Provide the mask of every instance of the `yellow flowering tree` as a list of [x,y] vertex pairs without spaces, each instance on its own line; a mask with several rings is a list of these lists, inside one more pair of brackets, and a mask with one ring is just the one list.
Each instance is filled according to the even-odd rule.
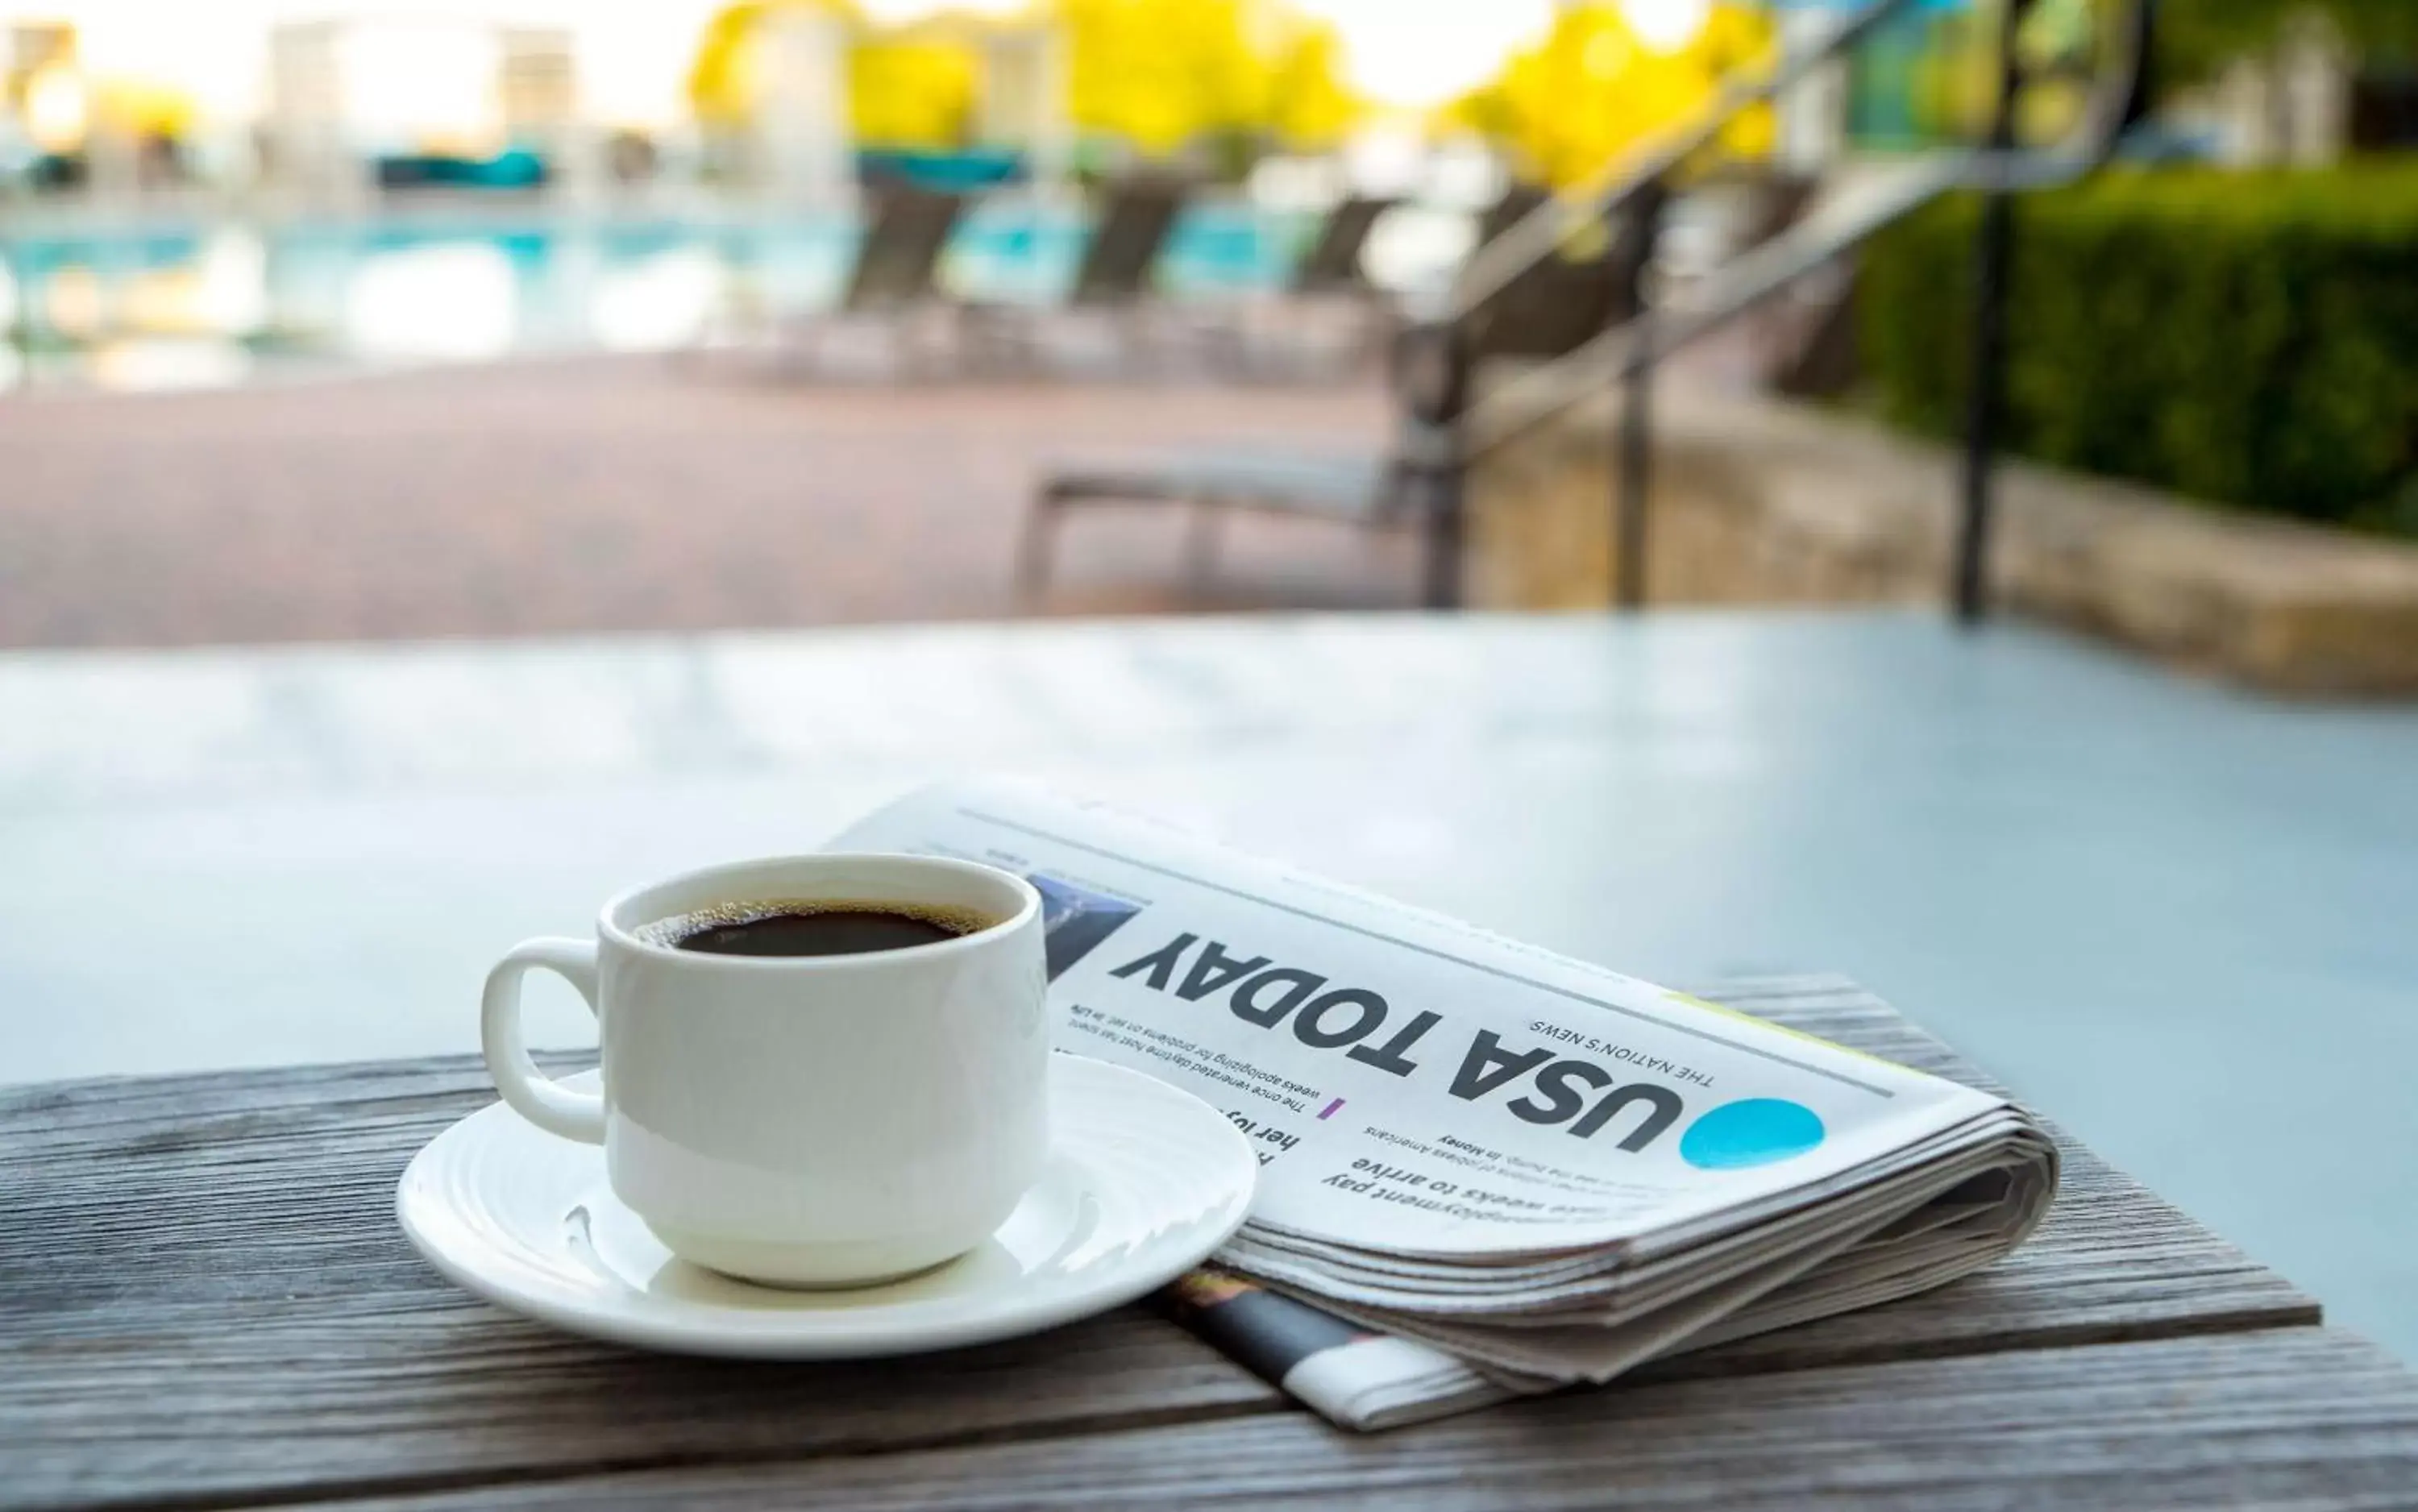
[[128,78],[115,78],[102,80],[95,90],[92,108],[94,119],[133,135],[177,139],[190,134],[201,115],[191,96],[172,85]]
[[1327,148],[1339,145],[1365,115],[1365,103],[1345,81],[1342,39],[1335,27],[1326,22],[1295,23],[1278,51],[1269,79],[1265,123],[1276,137],[1288,146],[1305,149]]
[[[1766,55],[1774,45],[1772,28],[1761,14],[1737,4],[1717,4],[1694,37],[1676,48],[1658,49],[1640,38],[1613,0],[1562,7],[1544,38],[1513,53],[1497,78],[1455,103],[1447,120],[1487,136],[1510,152],[1528,175],[1553,186],[1583,183],[1661,130],[1671,127],[1709,103],[1725,75]],[[1775,129],[1768,108],[1743,114],[1723,134],[1724,150],[1743,157],[1768,152]]]
[[[745,122],[755,109],[759,84],[754,51],[757,31],[769,14],[785,8],[782,0],[737,0],[719,10],[708,23],[689,71],[686,90],[693,114],[707,126],[728,127]],[[855,25],[862,18],[846,0],[788,0],[788,4],[806,5]]]
[[[1332,27],[1305,20],[1279,0],[1043,0],[1038,14],[1061,31],[1068,53],[1068,114],[1079,130],[1120,138],[1145,154],[1170,153],[1207,137],[1261,134],[1304,147],[1332,145],[1356,121],[1362,106],[1344,83],[1340,39]],[[754,112],[758,86],[750,53],[761,23],[776,10],[803,9],[831,16],[849,32],[850,122],[858,140],[876,145],[941,147],[964,145],[981,90],[982,19],[948,14],[887,31],[872,28],[851,0],[735,0],[709,23],[688,78],[691,107],[708,126],[738,126]]]
[[1066,36],[1070,63],[1070,110],[1079,130],[1119,137],[1145,153],[1168,153],[1203,135],[1244,130],[1255,123],[1263,106],[1265,69],[1249,35],[1247,0],[1057,0],[1051,11]]
[[1332,25],[1309,21],[1276,0],[1057,0],[1050,11],[1067,37],[1071,60],[1071,115],[1079,129],[1121,138],[1146,153],[1167,153],[1207,136],[1260,132],[1302,148],[1332,145],[1358,120],[1363,105],[1345,82],[1341,38]]
[[691,106],[700,121],[712,126],[733,127],[750,118],[761,86],[754,49],[762,23],[775,12],[801,11],[827,16],[848,34],[850,129],[859,140],[879,145],[941,148],[963,144],[978,87],[979,56],[965,24],[948,16],[887,32],[873,30],[851,0],[737,0],[712,18],[700,41],[687,82]]
[[977,40],[950,18],[861,38],[849,54],[850,125],[857,140],[875,145],[934,149],[962,146],[969,141],[977,104],[981,65]]

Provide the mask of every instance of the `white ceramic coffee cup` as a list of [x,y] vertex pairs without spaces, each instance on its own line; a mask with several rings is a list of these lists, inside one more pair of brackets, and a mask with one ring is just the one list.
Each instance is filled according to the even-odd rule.
[[[1048,1039],[1041,899],[1022,878],[974,863],[913,856],[829,854],[742,863],[697,871],[624,893],[601,910],[594,941],[541,938],[516,946],[488,975],[482,1012],[484,1059],[505,1101],[529,1121],[563,1138],[604,1144],[612,1191],[682,1260],[743,1277],[793,1287],[867,1284],[932,1266],[974,1247],[1002,1223],[1041,1173],[1047,1152]],[[988,925],[953,939],[890,951],[809,957],[754,957],[680,951],[642,937],[646,926],[717,905],[771,900],[880,903],[974,913]],[[551,1081],[530,1062],[521,1028],[520,982],[532,966],[559,972],[583,994],[601,1022],[602,1096]]]

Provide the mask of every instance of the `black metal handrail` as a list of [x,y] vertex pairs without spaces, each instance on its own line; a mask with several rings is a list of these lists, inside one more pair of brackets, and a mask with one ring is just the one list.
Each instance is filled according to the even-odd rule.
[[[2094,72],[2085,110],[2063,140],[2045,148],[2013,146],[2016,33],[2029,0],[2008,0],[2000,38],[2000,89],[1990,136],[1983,146],[1937,149],[1901,164],[1861,197],[1829,206],[1707,273],[1683,305],[1647,306],[1572,351],[1477,396],[1457,377],[1451,414],[1424,417],[1439,423],[1411,465],[1431,474],[1431,601],[1449,601],[1459,545],[1462,487],[1468,462],[1612,385],[1626,390],[1616,481],[1616,603],[1642,603],[1650,374],[1655,364],[1946,192],[1976,188],[1992,196],[1977,286],[1977,379],[1953,596],[1965,619],[1980,615],[1989,499],[1989,462],[1996,408],[1998,313],[2005,271],[2005,196],[2074,182],[2105,163],[2139,108],[2154,0],[2123,0],[2104,36],[2109,55]],[[1871,0],[1839,17],[1827,32],[1731,79],[1704,112],[1646,142],[1582,188],[1549,201],[1477,251],[1457,279],[1438,330],[1446,333],[1523,272],[1557,253],[1571,226],[1586,219],[1655,210],[1672,177],[1743,112],[1766,102],[1852,48],[1917,0]],[[1657,215],[1647,214],[1648,252]]]
[[1662,185],[1691,158],[1719,140],[1721,132],[1744,112],[1767,102],[1807,77],[1822,64],[1850,49],[1884,23],[1920,4],[1921,0],[1868,0],[1867,4],[1841,15],[1831,30],[1807,46],[1783,49],[1724,82],[1718,95],[1692,118],[1666,128],[1599,172],[1586,185],[1556,194],[1477,251],[1455,279],[1445,318],[1462,319],[1523,272],[1556,252],[1571,225],[1617,213],[1650,185]]

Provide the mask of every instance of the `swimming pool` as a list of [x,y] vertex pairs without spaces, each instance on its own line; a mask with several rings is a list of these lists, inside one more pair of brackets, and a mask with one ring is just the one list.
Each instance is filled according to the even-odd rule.
[[[153,226],[68,226],[0,236],[0,326],[13,336],[0,350],[0,388],[55,382],[147,388],[222,384],[274,373],[566,351],[666,349],[695,339],[717,309],[807,309],[833,299],[847,274],[860,228],[852,219],[832,215],[506,219],[490,210],[466,209],[355,221],[206,220]],[[951,291],[988,298],[1046,299],[1071,278],[1087,233],[1077,211],[995,200],[974,207],[951,242],[941,277]],[[1159,264],[1160,283],[1179,295],[1275,285],[1315,228],[1315,216],[1203,202],[1186,210]]]

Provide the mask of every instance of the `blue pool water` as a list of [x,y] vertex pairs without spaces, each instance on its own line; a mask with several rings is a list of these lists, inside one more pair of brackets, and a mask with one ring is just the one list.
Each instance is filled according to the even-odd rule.
[[[0,325],[16,335],[0,352],[0,386],[52,377],[133,387],[236,380],[275,362],[464,359],[527,352],[659,349],[692,341],[718,312],[814,308],[832,299],[845,280],[861,228],[837,216],[513,221],[468,210],[362,222],[188,223],[147,229],[64,229],[0,236]],[[1077,213],[993,201],[972,211],[945,255],[941,282],[956,293],[991,298],[1046,300],[1069,282],[1089,233]],[[1270,285],[1281,280],[1312,227],[1308,220],[1233,204],[1202,204],[1186,212],[1159,265],[1159,283],[1179,296]]]

